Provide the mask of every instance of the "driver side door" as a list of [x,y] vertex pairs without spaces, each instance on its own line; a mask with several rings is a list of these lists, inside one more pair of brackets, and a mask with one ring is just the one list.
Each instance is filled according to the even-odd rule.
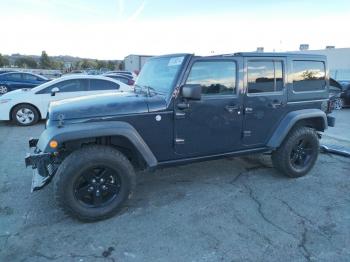
[[183,157],[188,157],[201,156],[225,153],[234,151],[240,148],[241,144],[240,142],[242,126],[242,100],[239,94],[240,87],[239,74],[239,69],[242,65],[242,58],[224,57],[220,58],[195,58],[191,63],[182,85],[201,85],[201,100],[184,99],[180,94],[175,103],[175,152]]

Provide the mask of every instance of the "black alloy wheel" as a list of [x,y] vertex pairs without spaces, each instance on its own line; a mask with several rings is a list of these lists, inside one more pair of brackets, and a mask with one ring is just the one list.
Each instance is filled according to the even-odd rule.
[[309,165],[311,158],[312,160],[315,154],[316,154],[314,148],[312,144],[313,143],[309,141],[307,137],[299,140],[293,148],[291,153],[290,156],[290,160],[293,167],[298,170],[302,170]]
[[284,174],[289,177],[295,178],[300,177],[305,175],[312,169],[316,162],[318,157],[319,151],[319,143],[317,131],[312,128],[303,126],[295,126],[290,132],[279,147],[276,150],[272,152],[272,161],[275,168],[280,171]]
[[82,221],[91,222],[108,218],[119,212],[128,199],[131,197],[136,184],[136,175],[133,167],[128,158],[115,148],[110,146],[94,145],[87,145],[70,153],[63,161],[58,168],[54,177],[54,191],[55,197],[60,208],[67,214]]
[[84,205],[91,207],[99,207],[107,205],[117,197],[121,187],[121,180],[117,172],[110,167],[102,166],[96,166],[83,171],[78,179],[74,185],[74,194],[77,200]]

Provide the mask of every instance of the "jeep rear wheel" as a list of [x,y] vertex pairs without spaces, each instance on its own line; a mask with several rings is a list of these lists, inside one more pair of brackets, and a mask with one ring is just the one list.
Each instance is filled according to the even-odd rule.
[[319,150],[319,142],[317,134],[315,130],[311,128],[305,127],[300,127],[293,129],[290,133],[279,148],[272,153],[272,159],[274,167],[286,175],[294,178],[303,176],[307,174],[313,167],[317,159]]
[[131,195],[135,185],[135,172],[129,160],[121,153],[117,150],[111,147],[97,146],[86,146],[70,154],[61,164],[55,176],[55,196],[59,206],[69,215],[81,220],[90,222],[105,219],[110,217],[117,213]]

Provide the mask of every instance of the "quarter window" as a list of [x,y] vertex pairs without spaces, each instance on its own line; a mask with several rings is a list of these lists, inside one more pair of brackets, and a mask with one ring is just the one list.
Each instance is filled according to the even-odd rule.
[[202,86],[202,95],[231,95],[235,93],[236,87],[236,63],[232,61],[205,61],[201,62],[197,62],[192,65],[191,71],[186,82],[188,84],[198,84]]
[[281,91],[283,88],[283,67],[281,61],[249,61],[248,64],[248,93],[253,93],[272,92]]
[[317,91],[325,89],[326,85],[325,76],[325,64],[321,61],[293,61],[293,90],[297,92],[308,91]]

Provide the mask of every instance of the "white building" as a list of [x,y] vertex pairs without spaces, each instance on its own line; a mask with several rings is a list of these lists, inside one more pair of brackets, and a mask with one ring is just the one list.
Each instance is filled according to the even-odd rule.
[[129,55],[124,58],[124,62],[125,70],[128,71],[134,72],[135,71],[140,71],[143,65],[144,65],[148,58],[152,57],[153,56],[143,55],[136,55],[130,54],[132,55]]

